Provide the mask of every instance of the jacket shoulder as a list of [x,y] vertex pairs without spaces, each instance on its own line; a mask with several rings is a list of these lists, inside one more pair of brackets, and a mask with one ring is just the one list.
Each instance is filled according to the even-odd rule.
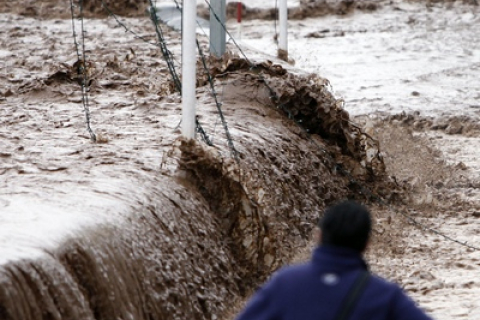
[[299,276],[304,275],[311,274],[312,270],[312,266],[311,263],[306,263],[302,264],[299,264],[286,266],[281,268],[275,272],[272,276],[272,278],[275,277],[279,279],[281,279]]
[[270,282],[272,282],[276,285],[287,286],[291,287],[292,286],[296,286],[306,281],[310,281],[313,274],[313,269],[311,263],[305,263],[303,264],[291,265],[282,267],[272,274],[270,278]]

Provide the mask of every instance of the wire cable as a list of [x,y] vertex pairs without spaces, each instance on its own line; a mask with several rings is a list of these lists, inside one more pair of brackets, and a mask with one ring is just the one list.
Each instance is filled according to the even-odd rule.
[[[226,136],[227,142],[233,158],[239,163],[239,158],[238,153],[234,145],[233,139],[231,135],[224,115],[222,109],[222,105],[219,101],[217,92],[215,88],[214,80],[211,74],[207,64],[206,57],[204,53],[197,38],[196,42],[199,54],[200,55],[205,74],[209,83],[212,95],[214,98],[216,107]],[[182,9],[176,0],[175,2],[178,10],[182,11]],[[206,33],[200,25],[199,25],[201,29],[206,36]],[[208,140],[207,144],[212,145],[211,141]]]
[[80,46],[77,39],[78,36],[76,32],[75,21],[76,20],[75,13],[75,6],[72,0],[70,0],[71,12],[72,27],[73,37],[76,52],[77,56],[77,61],[74,65],[77,69],[77,74],[80,74],[82,78],[81,79],[80,83],[82,91],[82,103],[84,111],[87,129],[90,135],[91,142],[96,142],[97,140],[96,136],[91,127],[88,93],[89,91],[89,87],[88,70],[86,58],[85,41],[85,34],[83,14],[83,0],[79,0],[79,17],[81,30],[81,53],[80,50]]
[[[174,58],[170,51],[166,48],[166,44],[163,40],[158,43],[154,43],[132,30],[123,23],[118,17],[108,6],[103,0],[101,0],[102,6],[107,12],[110,16],[114,18],[118,25],[122,27],[125,31],[131,33],[137,39],[139,39],[148,44],[156,47],[161,49],[164,60],[167,62],[168,68],[174,82],[175,87],[181,94],[181,83],[175,70],[174,62]],[[207,145],[212,146],[213,144],[197,118],[196,119],[196,131],[200,134],[202,139]],[[156,10],[150,8],[151,19],[158,24],[158,20],[156,17]],[[177,8],[179,8],[179,3],[175,0]],[[160,33],[162,40],[163,38],[163,33]],[[151,15],[153,11],[154,17]],[[152,5],[151,0],[150,3]]]
[[[480,251],[480,247],[468,244],[467,242],[463,242],[420,222],[412,216],[406,213],[394,209],[381,197],[373,193],[360,182],[355,179],[352,174],[336,163],[334,157],[328,153],[325,149],[318,145],[314,139],[312,139],[319,149],[324,153],[331,165],[341,172],[344,176],[348,178],[349,182],[359,187],[361,191],[361,193],[383,206],[387,206],[393,211],[403,216],[411,223],[418,228],[429,232],[443,238],[448,241],[452,242],[476,251]],[[221,21],[218,16],[214,12],[214,15],[217,20],[222,26],[245,60],[253,70],[256,67],[248,58],[240,46]],[[262,74],[258,73],[259,78],[271,93],[270,99],[278,102],[278,98],[274,90],[268,84]],[[296,120],[292,117],[289,117],[306,133],[310,138],[310,134],[307,129],[303,127],[301,123]],[[288,114],[288,110],[281,104],[276,106]],[[212,8],[209,1],[205,0],[210,9]]]
[[161,49],[162,54],[166,62],[173,81],[175,87],[180,94],[182,90],[181,82],[177,73],[175,67],[172,56],[172,53],[168,50],[166,42],[164,37],[163,32],[159,24],[158,18],[156,13],[156,9],[152,1],[153,0],[149,0],[150,8],[150,19],[154,25],[156,34],[159,41],[159,45]]

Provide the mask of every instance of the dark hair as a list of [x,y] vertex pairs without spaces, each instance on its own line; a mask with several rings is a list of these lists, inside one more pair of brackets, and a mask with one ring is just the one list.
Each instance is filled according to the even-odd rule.
[[319,227],[322,232],[321,239],[321,243],[354,249],[360,252],[365,249],[370,235],[372,222],[371,219],[371,215],[367,208],[353,201],[343,201],[331,207],[327,208],[323,216],[319,222]]

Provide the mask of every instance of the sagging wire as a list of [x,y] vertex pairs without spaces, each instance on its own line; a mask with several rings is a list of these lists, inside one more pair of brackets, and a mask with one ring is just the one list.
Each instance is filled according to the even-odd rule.
[[[166,45],[165,41],[161,41],[158,43],[153,43],[129,28],[122,22],[120,20],[117,15],[113,12],[103,0],[101,0],[102,6],[107,12],[111,16],[114,18],[118,25],[122,27],[125,31],[133,34],[135,38],[139,39],[148,44],[160,48],[162,52],[164,58],[167,63],[170,73],[174,82],[175,87],[181,94],[181,83],[175,69],[174,63],[172,62],[173,56],[170,51],[166,49]],[[197,118],[196,121],[196,131],[200,134],[203,141],[209,146],[213,146],[213,144],[203,128]],[[161,38],[164,40],[161,30],[158,25],[158,20],[156,16],[156,12],[151,6],[150,11],[152,20],[156,26],[156,31],[161,31],[160,32]],[[175,1],[177,8],[179,8],[178,2]],[[152,3],[150,0],[150,4],[152,7]],[[157,37],[159,33],[157,32]]]
[[[361,193],[369,199],[372,199],[380,205],[388,208],[395,213],[402,215],[405,218],[413,225],[418,228],[429,232],[445,239],[446,240],[476,251],[480,251],[480,247],[468,244],[467,242],[463,242],[448,235],[431,227],[430,227],[425,224],[420,222],[412,216],[404,212],[397,210],[390,205],[380,196],[376,194],[371,191],[363,184],[354,178],[350,172],[345,169],[335,161],[334,157],[326,150],[319,145],[315,140],[316,139],[311,139],[320,151],[322,151],[330,164],[332,166],[339,172],[348,179],[350,184],[357,186],[360,190]],[[305,130],[298,121],[294,120],[294,121],[300,128],[306,132],[308,137],[310,137],[310,133]]]
[[236,160],[237,164],[240,160],[231,135],[224,115],[222,109],[222,103],[219,102],[212,75],[211,74],[207,65],[205,56],[198,40],[197,41],[197,46],[202,59],[203,66],[209,82],[212,94],[214,98],[218,113],[224,129],[227,140],[228,145],[231,151],[233,158]]
[[[152,42],[145,37],[140,35],[136,32],[131,29],[124,23],[119,19],[118,15],[115,14],[108,6],[104,1],[105,0],[101,0],[102,6],[107,12],[109,16],[113,17],[117,24],[125,30],[125,32],[131,33],[134,37],[136,39],[142,40],[143,42],[161,49],[161,45],[157,42]],[[177,62],[178,64],[178,61],[174,61]]]
[[254,67],[253,63],[251,62],[245,54],[242,48],[240,47],[235,39],[227,29],[225,25],[218,16],[213,9],[209,1],[207,0],[205,0],[205,1],[208,6],[210,10],[210,12],[212,12],[216,20],[219,22],[223,29],[230,38],[242,55],[250,65]]
[[164,58],[167,64],[168,68],[173,80],[175,88],[181,93],[182,87],[181,82],[177,73],[173,62],[173,58],[172,53],[168,50],[166,42],[164,37],[163,32],[159,24],[158,18],[156,12],[156,8],[153,3],[152,0],[148,0],[150,5],[150,16],[151,20],[154,25],[156,34],[159,41],[159,45],[161,49]]
[[[210,10],[210,12],[213,12],[215,19],[219,22],[223,29],[230,38],[236,47],[244,58],[246,62],[250,65],[250,69],[253,70],[257,69],[257,68],[253,63],[247,56],[243,50],[235,39],[227,29],[226,26],[221,20],[212,8],[211,4],[208,0],[204,0],[208,6]],[[266,86],[270,93],[270,99],[275,102],[278,101],[278,97],[274,90],[268,84],[266,81],[265,77],[260,73],[258,73],[259,80],[264,83],[265,87]],[[279,109],[283,106],[278,106]]]
[[[224,82],[222,82],[222,87],[221,92],[222,92],[220,96],[221,98],[220,104],[223,105],[223,95],[225,91],[226,83]],[[218,117],[215,121],[215,122],[213,130],[213,137],[217,136],[216,135],[216,132],[219,121],[219,119]],[[212,142],[213,144],[213,139]]]
[[[178,92],[182,93],[182,85],[174,66],[172,53],[168,49],[164,38],[162,29],[160,28],[158,18],[156,12],[156,8],[151,0],[149,0],[150,8],[150,15],[151,19],[155,26],[156,33],[159,40],[162,53],[167,63],[168,67],[173,79],[175,87],[177,88]],[[195,120],[196,126],[196,130],[201,136],[203,141],[209,145],[213,145],[205,131],[201,125],[197,116]],[[177,8],[179,8],[179,4],[175,1]]]
[[196,131],[200,134],[202,139],[207,145],[212,146],[213,146],[213,142],[212,142],[203,128],[200,123],[197,116],[195,120],[196,126]]
[[[480,247],[474,246],[462,241],[458,240],[420,222],[409,214],[396,210],[389,205],[386,201],[366,188],[362,183],[358,181],[345,169],[336,163],[335,158],[313,140],[317,146],[325,155],[331,163],[335,166],[336,170],[340,171],[344,176],[348,178],[350,183],[360,187],[361,193],[383,206],[388,207],[394,212],[398,213],[407,219],[411,223],[418,228],[427,231],[443,238],[446,240],[460,245],[476,251],[480,251]],[[252,69],[257,68],[248,58],[242,49],[213,10],[210,11],[214,13],[214,16],[220,23],[233,42]],[[80,55],[76,38],[74,18],[74,7],[73,0],[71,0],[72,20],[72,26],[77,54],[80,60]],[[259,74],[260,79],[272,94],[271,98],[276,98],[277,96],[271,87],[267,84],[263,75]],[[135,33],[131,31],[123,24],[116,17],[101,0],[104,6],[109,12],[125,30],[135,34]],[[197,119],[197,132],[204,132]],[[294,120],[300,128],[310,135],[310,133],[297,122],[299,121]],[[84,83],[86,79],[86,71],[83,67]],[[139,38],[150,44],[153,44],[141,37],[136,35]],[[89,128],[89,114],[86,112],[88,126]],[[84,39],[83,42],[83,57],[85,57],[84,46]],[[180,9],[178,2],[174,0],[178,9]],[[82,36],[83,34],[83,16],[81,16],[82,20]],[[212,8],[208,0],[205,0],[209,7]],[[211,144],[205,134],[207,144]],[[285,106],[280,105],[279,108],[283,108]],[[90,128],[89,132],[93,133]],[[81,4],[83,0],[79,0]],[[152,5],[151,0],[149,0],[151,5]],[[88,105],[86,107],[88,111]],[[158,20],[156,24],[158,25]],[[85,100],[88,103],[88,100]]]
[[101,0],[102,7],[106,10],[109,15],[115,19],[118,25],[122,27],[125,31],[130,33],[133,34],[136,39],[139,39],[148,44],[159,48],[159,44],[157,43],[152,42],[144,37],[140,35],[126,26],[118,17],[107,5],[104,1],[105,0]]
[[350,182],[359,186],[364,194],[373,199],[382,206],[390,208],[394,212],[398,213],[404,217],[412,224],[418,228],[429,232],[443,238],[448,241],[452,242],[476,251],[480,251],[480,247],[478,247],[471,245],[466,242],[463,242],[448,235],[431,227],[430,227],[425,224],[420,222],[416,219],[410,215],[406,213],[399,210],[396,210],[389,205],[388,205],[386,201],[379,196],[373,193],[360,183],[353,178],[347,171],[342,168],[341,170],[343,174],[346,174]]
[[75,15],[74,10],[75,12],[75,7],[73,1],[74,0],[70,0],[71,10],[71,14],[72,30],[74,41],[77,57],[78,61],[81,59],[78,46],[78,44],[76,40],[77,33],[76,35],[75,20]]
[[[354,178],[351,173],[338,164],[336,162],[333,156],[328,153],[328,151],[323,148],[313,139],[312,140],[325,155],[330,163],[341,173],[348,179],[350,183],[359,187],[362,194],[374,200],[381,205],[389,208],[394,212],[399,214],[406,218],[409,222],[419,229],[427,231],[440,237],[446,240],[476,251],[480,251],[480,247],[468,244],[467,242],[463,242],[429,226],[420,222],[409,214],[396,210],[389,205],[387,203],[381,196],[375,194]],[[221,24],[223,28],[249,65],[251,69],[255,69],[256,67],[248,58],[242,49],[235,40],[215,12],[211,10],[213,13],[216,20]],[[259,80],[263,82],[271,94],[270,98],[275,101],[278,97],[274,90],[267,84],[263,75],[259,73]],[[311,133],[305,128],[298,121],[291,117],[298,126],[310,137]],[[278,105],[277,108],[287,111],[284,105]],[[210,9],[212,8],[208,0],[205,0]]]
[[82,102],[86,121],[87,131],[89,132],[92,143],[97,141],[96,135],[91,128],[91,125],[88,94],[89,88],[88,70],[86,58],[85,47],[85,35],[83,13],[83,0],[79,0],[79,6],[80,16],[77,18],[80,20],[81,30],[81,48],[82,52],[80,53],[79,45],[77,40],[77,36],[75,24],[75,6],[72,0],[70,0],[71,10],[72,29],[74,42],[76,50],[77,58],[76,68],[77,74],[81,74]]
[[[205,70],[207,70],[207,67],[205,67],[206,64],[203,52],[200,47],[198,40],[197,41],[197,46],[200,54],[201,54],[204,67]],[[209,37],[206,32],[202,25],[197,21],[197,24],[200,29],[205,37],[209,38]],[[217,95],[217,90],[212,89],[212,94],[214,94],[215,102],[220,104],[221,107],[223,104],[222,102],[218,102],[217,100],[218,94]],[[213,144],[213,140],[216,134],[216,130],[218,123],[218,117],[215,122],[215,123],[212,136],[213,136],[212,140],[212,144]],[[177,5],[177,9],[181,9],[178,4],[175,0],[175,1]],[[222,94],[223,96],[224,89],[222,89]],[[209,81],[211,77],[212,78],[210,74],[209,75]],[[225,84],[223,84],[224,88]]]
[[[211,74],[207,64],[206,57],[201,47],[200,43],[197,38],[196,43],[201,59],[204,70],[208,80],[218,113],[227,139],[227,143],[231,152],[232,156],[238,164],[239,160],[238,152],[234,146],[233,139],[230,132],[224,115],[222,109],[222,103],[219,101],[217,92],[215,88],[214,80]],[[177,9],[181,11],[182,9],[176,0],[175,2]],[[211,140],[204,141],[208,143],[206,144],[212,145]],[[202,27],[201,30],[206,34]]]
[[177,0],[174,0],[174,2],[176,6],[176,8],[181,10],[181,8]]
[[[105,0],[101,0],[102,7],[106,10],[109,15],[109,16],[113,17],[117,24],[125,30],[125,32],[131,33],[134,37],[136,39],[142,40],[143,42],[161,49],[161,45],[157,42],[152,42],[145,37],[140,35],[136,32],[131,29],[124,23],[119,19],[118,15],[113,12],[104,1]],[[178,64],[178,61],[174,61],[177,62]]]

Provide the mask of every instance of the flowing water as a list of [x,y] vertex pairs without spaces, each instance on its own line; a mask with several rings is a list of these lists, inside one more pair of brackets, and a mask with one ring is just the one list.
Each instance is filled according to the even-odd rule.
[[[351,197],[366,200],[349,178],[338,171],[339,166],[346,168],[361,182],[385,196],[401,195],[405,191],[384,175],[383,159],[376,142],[350,122],[339,101],[330,92],[327,80],[290,67],[290,76],[283,77],[287,70],[265,61],[274,48],[271,21],[256,20],[245,25],[242,34],[248,55],[259,62],[254,73],[245,61],[231,55],[224,65],[212,62],[222,107],[240,162],[234,161],[206,79],[199,75],[197,92],[199,121],[215,145],[210,148],[199,139],[195,145],[179,140],[180,96],[173,92],[169,72],[158,49],[138,39],[90,3],[93,17],[85,20],[86,50],[91,63],[90,112],[98,143],[92,143],[85,127],[81,93],[74,65],[77,60],[68,15],[69,6],[55,1],[27,2],[22,6],[0,3],[0,17],[0,191],[0,319],[219,319],[275,269],[287,263],[298,247],[305,247],[319,212],[337,199]],[[375,14],[394,27],[381,26],[361,14],[359,25],[346,26],[337,18],[293,21],[293,55],[298,67],[326,76],[356,116],[368,113],[363,105],[395,113],[399,105],[387,100],[398,87],[409,94],[431,92],[430,81],[437,85],[449,77],[467,82],[459,109],[477,105],[473,82],[478,55],[476,47],[459,50],[451,48],[452,59],[444,59],[437,45],[432,43],[431,76],[426,78],[414,72],[421,60],[408,64],[411,82],[376,84],[375,79],[386,74],[378,70],[373,57],[359,61],[351,51],[334,51],[355,38],[363,49],[376,48],[389,35],[405,32],[393,22],[411,18],[409,30],[421,33],[422,24],[444,25],[450,36],[449,21],[462,32],[462,44],[475,46],[473,35],[464,28],[477,20],[464,11],[457,20],[424,18],[407,10],[408,15],[391,9]],[[418,175],[447,171],[428,151],[417,151],[410,143],[411,134],[395,128],[395,123],[409,123],[406,116],[377,134],[384,145],[387,175],[397,175],[417,187],[404,170],[429,167]],[[400,276],[417,268],[403,266],[401,261],[417,262],[404,233],[413,228],[400,223],[386,224],[392,212],[378,207],[378,228],[388,230],[378,236],[375,251],[391,260],[375,262],[374,268],[389,262],[399,267],[389,275],[401,282]],[[155,41],[152,24],[144,17],[120,19],[132,31],[150,41]],[[438,73],[432,61],[440,61],[443,68],[468,57],[468,72]],[[303,28],[316,33],[325,27],[321,23],[332,26],[324,42],[305,39]],[[165,35],[174,56],[180,56],[180,40],[177,32],[165,29]],[[299,49],[306,44],[327,48],[315,56],[326,63],[319,65]],[[124,11],[143,16],[145,8],[127,0]],[[427,155],[420,163],[406,162],[405,150]],[[402,64],[379,55],[380,64],[403,70]],[[426,96],[428,110],[434,110],[439,98]],[[410,290],[423,291],[411,281],[416,274],[404,280]],[[425,290],[454,290],[444,283],[435,289],[430,282]],[[402,150],[395,149],[388,137],[405,143]],[[476,267],[468,268],[477,257],[473,256],[461,268],[476,272]],[[474,315],[473,303],[457,312]],[[421,48],[412,32],[409,45]],[[272,91],[282,104],[280,109],[272,99]],[[335,61],[341,52],[351,60]],[[364,98],[352,96],[351,91],[364,93]],[[206,50],[207,39],[200,37],[200,42]],[[428,124],[417,114],[416,123]],[[414,190],[425,198],[424,188]],[[332,39],[342,31],[348,36]],[[376,69],[375,76],[363,69]],[[374,29],[374,38],[365,37]],[[261,53],[247,48],[254,45]]]

